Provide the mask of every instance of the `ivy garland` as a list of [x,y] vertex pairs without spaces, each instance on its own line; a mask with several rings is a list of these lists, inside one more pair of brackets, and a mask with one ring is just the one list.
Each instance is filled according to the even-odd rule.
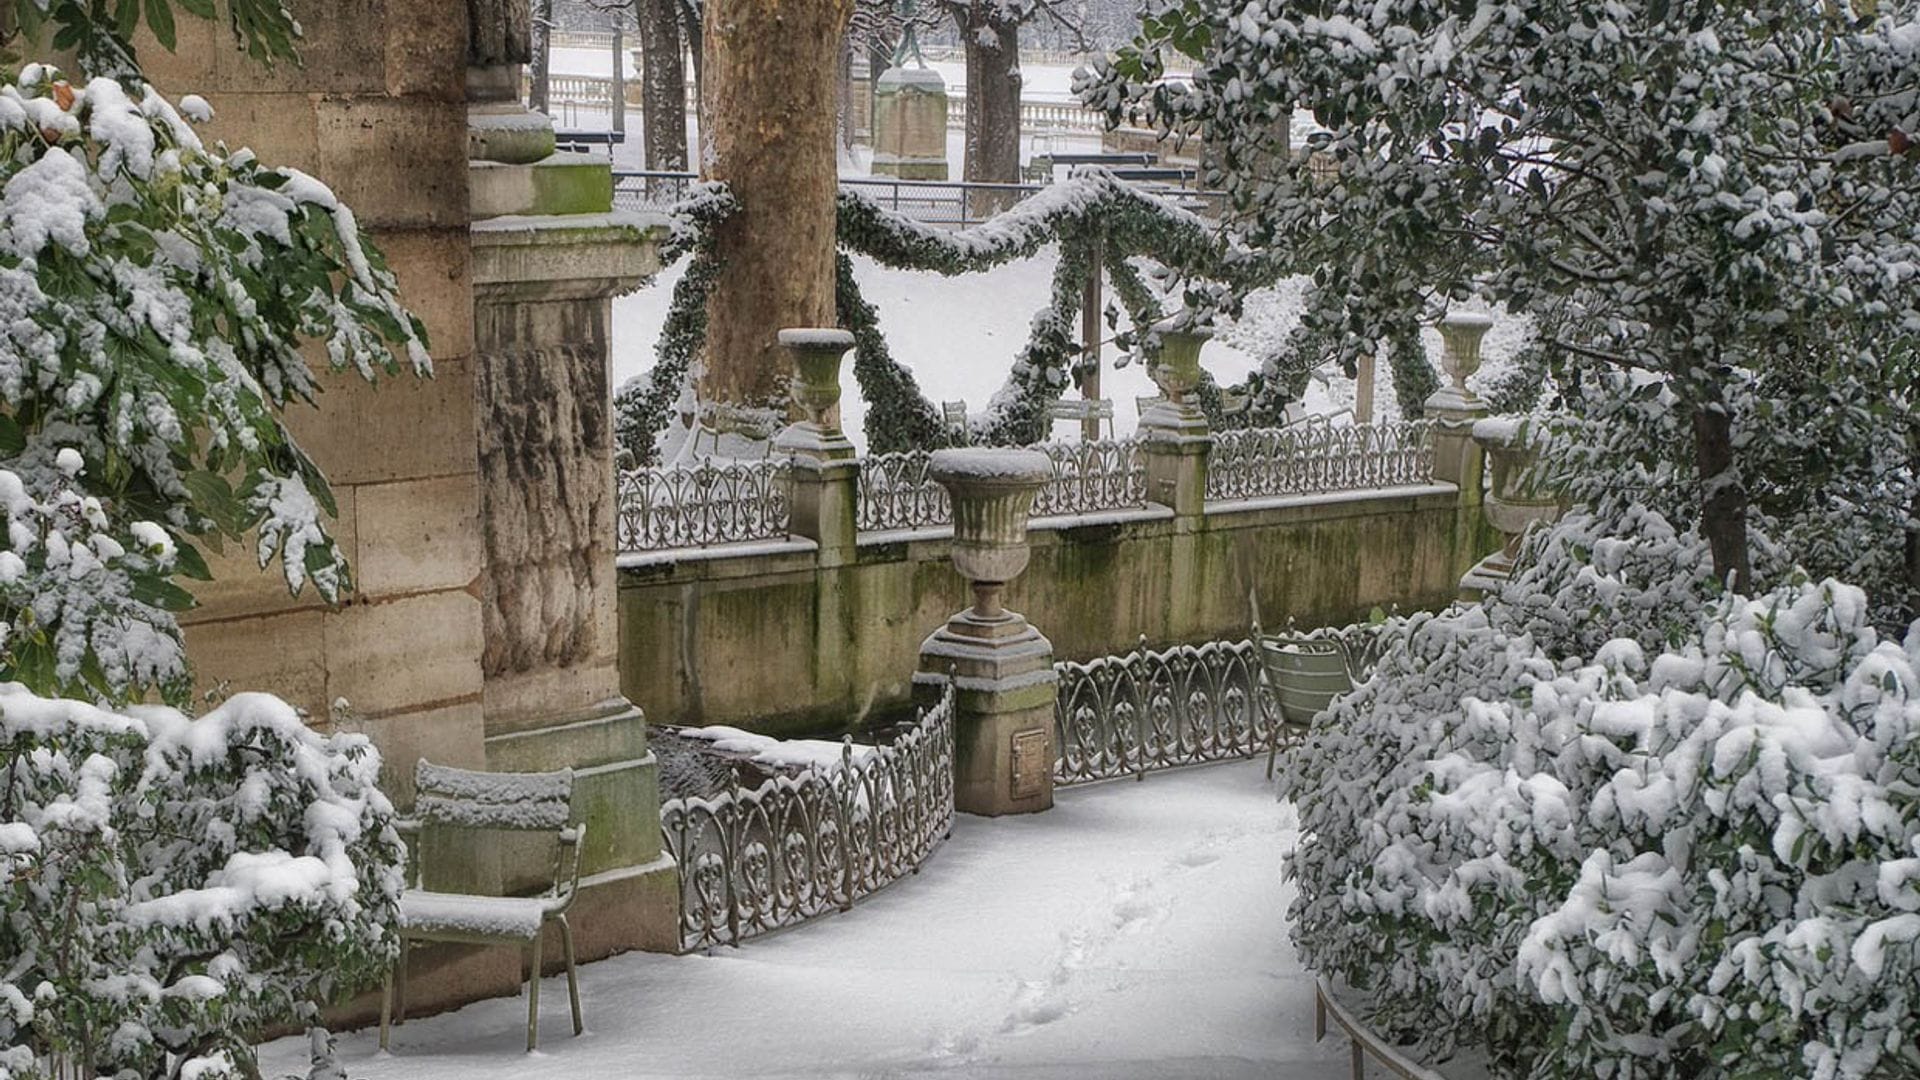
[[[891,357],[878,321],[854,278],[851,255],[860,254],[890,268],[953,276],[990,270],[1057,244],[1060,253],[1047,304],[1034,317],[1028,341],[1016,357],[1007,380],[964,433],[964,442],[1025,445],[1046,438],[1050,408],[1071,384],[1084,355],[1075,334],[1085,285],[1091,275],[1104,269],[1133,329],[1116,337],[1131,357],[1151,364],[1159,349],[1157,335],[1141,332],[1162,320],[1162,305],[1137,260],[1150,259],[1169,268],[1191,312],[1231,312],[1249,287],[1276,276],[1273,261],[1225,244],[1212,226],[1195,214],[1117,180],[1105,171],[1087,170],[1042,191],[981,225],[951,233],[889,211],[862,195],[843,191],[838,197],[837,318],[855,336],[855,374],[868,405],[865,433],[874,452],[942,446],[956,439],[907,368]],[[655,461],[654,441],[693,376],[694,359],[706,335],[706,301],[721,262],[710,241],[711,227],[736,205],[722,185],[703,184],[671,211],[676,228],[665,261],[691,251],[694,260],[677,286],[652,371],[626,383],[616,396],[616,434],[624,465]],[[1217,425],[1274,422],[1304,387],[1304,375],[1289,362],[1285,376],[1262,369],[1241,387],[1255,399],[1244,416],[1228,419],[1221,408],[1221,389],[1209,379],[1200,390],[1200,402]],[[1421,380],[1399,375],[1402,397]],[[1434,378],[1422,355],[1418,360],[1429,384]],[[1109,309],[1107,323],[1117,327],[1119,311]]]
[[706,301],[723,264],[713,243],[713,227],[737,210],[738,203],[722,183],[699,183],[668,211],[671,233],[661,253],[661,265],[670,265],[691,251],[692,259],[678,284],[656,349],[654,367],[624,383],[614,394],[615,450],[619,467],[629,469],[658,463],[657,434],[667,427],[672,406],[692,383],[694,359],[705,342],[707,328]]

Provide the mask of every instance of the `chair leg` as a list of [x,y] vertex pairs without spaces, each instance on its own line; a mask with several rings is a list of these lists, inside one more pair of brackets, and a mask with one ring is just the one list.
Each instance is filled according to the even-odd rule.
[[531,965],[528,984],[529,994],[527,1045],[528,1052],[534,1051],[537,1045],[539,996],[542,968],[542,934],[537,933],[533,939],[531,947]]
[[578,987],[576,955],[570,924],[564,914],[557,917],[562,935],[574,1033],[576,1037],[584,1032],[583,1018]]
[[410,943],[404,939],[401,942],[397,974],[395,981],[395,1013],[394,1026],[403,1026],[409,1005],[408,984],[408,964],[411,948]]
[[389,1049],[389,1039],[390,1025],[393,1002],[393,974],[390,967],[383,979],[383,990],[382,1009],[379,1032],[379,1049],[384,1052]]

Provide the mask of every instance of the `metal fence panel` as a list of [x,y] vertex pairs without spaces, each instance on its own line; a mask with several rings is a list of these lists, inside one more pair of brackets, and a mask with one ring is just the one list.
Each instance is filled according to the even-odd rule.
[[790,526],[790,467],[784,458],[759,461],[702,462],[692,467],[660,466],[627,471],[618,476],[618,549],[623,552],[698,547],[715,544],[787,538]]
[[1282,730],[1277,704],[1260,677],[1259,661],[1252,640],[1176,646],[1159,652],[1142,648],[1122,656],[1103,657],[1084,663],[1056,662],[1059,685],[1055,709],[1056,739],[1055,784],[1066,785],[1129,776],[1196,763],[1251,757],[1271,747]]
[[953,697],[950,685],[941,701],[896,742],[856,757],[849,742],[839,765],[811,769],[795,777],[779,776],[751,790],[738,788],[718,798],[670,799],[661,808],[665,847],[681,866],[683,951],[741,941],[842,909],[915,870],[950,833],[954,811],[953,764]]

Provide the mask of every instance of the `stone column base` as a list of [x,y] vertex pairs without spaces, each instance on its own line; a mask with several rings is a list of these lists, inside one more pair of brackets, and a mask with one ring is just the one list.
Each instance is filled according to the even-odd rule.
[[922,643],[920,671],[915,677],[917,694],[930,697],[938,693],[942,678],[951,675],[955,689],[955,800],[958,811],[985,816],[1042,812],[1053,806],[1054,706],[1057,689],[1051,642],[1020,615],[1008,611],[996,617],[982,617],[970,610],[957,615]]

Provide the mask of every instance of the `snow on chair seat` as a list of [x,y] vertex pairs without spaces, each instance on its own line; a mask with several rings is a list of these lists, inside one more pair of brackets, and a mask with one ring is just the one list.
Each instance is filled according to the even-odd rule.
[[[569,770],[547,773],[486,773],[439,766],[421,759],[416,768],[415,819],[400,823],[402,831],[417,839],[424,828],[550,833],[557,849],[550,887],[543,895],[527,897],[477,895],[426,890],[422,844],[410,843],[414,858],[413,879],[400,901],[398,978],[389,975],[384,987],[380,1047],[387,1050],[391,1025],[404,1021],[408,951],[416,941],[526,946],[530,948],[528,1050],[536,1049],[543,929],[549,923],[557,924],[561,933],[575,1036],[583,1032],[574,944],[567,913],[577,892],[585,824],[572,824],[573,773]],[[399,1016],[394,1016],[395,981],[401,990]]]
[[558,917],[565,899],[501,897],[409,890],[402,897],[399,908],[400,926],[404,934],[422,939],[450,940],[455,936],[470,936],[484,943],[499,940],[532,941],[549,918]]

